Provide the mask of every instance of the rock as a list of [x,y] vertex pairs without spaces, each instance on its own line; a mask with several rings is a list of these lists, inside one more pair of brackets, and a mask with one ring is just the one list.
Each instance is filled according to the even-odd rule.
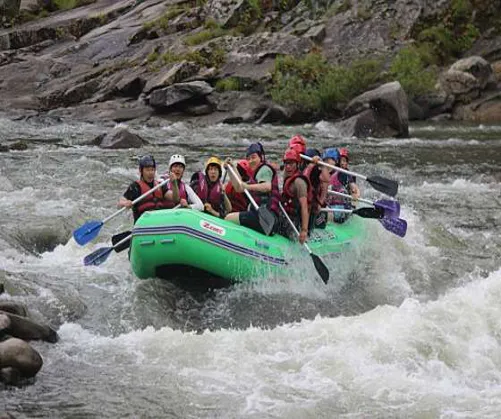
[[0,16],[5,16],[11,18],[17,16],[20,10],[21,0],[0,0]]
[[450,68],[450,70],[455,71],[460,71],[468,73],[475,77],[481,90],[485,89],[488,84],[493,81],[493,73],[491,65],[486,60],[481,57],[477,56],[473,56],[456,61]]
[[139,148],[148,143],[138,135],[132,133],[126,129],[121,128],[117,128],[109,133],[103,136],[99,136],[94,140],[94,144],[99,145],[99,147],[107,149]]
[[8,301],[0,301],[0,311],[6,312],[20,316],[25,317],[27,316],[27,311],[25,306],[21,304]]
[[53,343],[57,342],[59,338],[56,331],[49,326],[39,324],[25,317],[6,312],[0,312],[1,314],[7,315],[10,321],[10,326],[5,331],[11,336],[25,340],[41,340]]
[[[421,111],[421,119],[427,119],[440,114],[446,113],[451,111],[454,103],[454,96],[442,90],[438,90],[427,94],[415,97],[410,103],[413,103],[413,106],[417,106]],[[409,103],[409,112],[411,112],[411,106]],[[417,108],[413,108],[415,112]],[[408,119],[411,119],[410,115]]]
[[482,37],[476,41],[470,50],[465,53],[465,56],[480,56],[486,60],[490,62],[501,60],[501,36],[497,36],[489,37]]
[[191,62],[184,61],[174,64],[169,68],[160,72],[160,73],[147,81],[144,87],[143,92],[147,94],[151,93],[153,90],[172,85],[172,84],[181,82],[186,79],[193,76],[198,72],[200,67],[196,64]]
[[9,147],[5,145],[0,144],[0,152],[6,152],[10,151]]
[[167,108],[172,106],[194,98],[201,98],[210,94],[214,90],[208,83],[201,81],[193,81],[195,82],[178,83],[162,89],[158,89],[152,92],[149,98],[149,105],[155,108]]
[[501,115],[501,93],[495,92],[490,95],[478,99],[468,104],[458,104],[454,109],[452,115],[453,119],[458,120],[480,123],[498,123]]
[[[364,112],[353,124],[353,129],[362,134],[370,131],[370,136],[379,137],[395,136],[398,137],[408,137],[408,104],[407,97],[399,82],[391,82],[383,85],[373,90],[366,92],[352,100],[345,109],[345,118],[350,118],[357,114]],[[364,111],[371,109],[372,114]]]
[[221,26],[236,26],[239,22],[241,16],[241,12],[246,6],[247,2],[244,0],[236,0],[232,1],[228,0],[208,0],[203,7],[203,14],[212,18]]
[[320,25],[317,25],[310,28],[303,36],[303,37],[311,40],[316,43],[321,43],[324,39],[326,35],[326,31],[324,23]]
[[18,141],[9,146],[9,148],[10,150],[23,151],[28,149],[28,146],[26,142],[24,141]]
[[468,103],[480,96],[480,85],[478,80],[471,74],[466,72],[449,69],[449,70],[441,76],[440,83],[441,87],[445,92],[454,96],[456,101],[464,103]]
[[21,339],[11,338],[0,342],[0,381],[10,384],[16,384],[23,379],[34,377],[42,367],[43,361],[39,353],[28,344]]

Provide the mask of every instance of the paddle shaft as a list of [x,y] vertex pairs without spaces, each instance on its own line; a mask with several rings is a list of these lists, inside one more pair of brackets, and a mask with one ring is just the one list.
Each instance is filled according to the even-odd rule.
[[[346,198],[351,200],[355,200],[354,199],[351,195],[329,190],[328,193],[329,194],[338,196]],[[374,202],[370,200],[361,198],[357,198],[359,202],[366,203],[370,205],[374,205]]]
[[[240,185],[244,191],[245,194],[253,206],[256,211],[260,208],[259,207],[254,199],[250,193],[247,189],[243,188],[242,182],[243,181],[239,180]],[[229,165],[228,163],[227,168],[231,172],[234,178],[238,179],[238,177],[236,174],[234,169],[230,163]]]
[[354,212],[353,210],[338,208],[321,208],[320,211],[323,212],[333,212],[348,213],[350,214]]
[[[279,205],[281,210],[285,216],[287,220],[297,236],[298,238],[300,235],[300,233],[285,210],[281,202],[279,202]],[[309,253],[312,254],[312,251],[306,242],[303,243],[303,244]]]
[[[134,205],[164,185],[171,179],[168,178],[163,181],[146,192],[142,195],[137,198],[133,201],[132,200],[132,205]],[[123,212],[128,208],[124,207],[119,210],[104,219],[103,219],[102,223],[104,224],[110,220]]]
[[[340,167],[331,165],[322,161],[318,161],[318,164],[346,174],[350,175],[355,176],[364,180],[365,180],[369,179],[365,176],[348,170],[347,170]],[[303,154],[300,154],[300,157],[308,161],[312,162],[313,160],[312,158]]]

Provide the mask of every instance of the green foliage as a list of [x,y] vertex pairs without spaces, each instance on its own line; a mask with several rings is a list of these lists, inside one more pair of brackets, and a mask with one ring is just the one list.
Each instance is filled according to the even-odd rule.
[[94,3],[97,0],[53,0],[53,3],[57,9],[62,10],[66,10],[71,9],[85,5]]
[[152,51],[147,57],[147,61],[148,63],[152,63],[158,60],[158,59],[160,55],[158,52],[159,51],[154,50],[156,51]]
[[221,79],[217,81],[216,86],[215,86],[217,91],[237,91],[244,90],[244,87],[242,82],[240,78],[234,77],[230,77],[222,79]]
[[339,4],[334,4],[328,8],[327,13],[326,12],[327,17],[332,17],[338,14],[343,13],[351,9],[352,5],[351,0],[344,0]]
[[194,34],[189,35],[184,39],[184,43],[191,46],[200,44],[212,39],[220,37],[225,35],[229,32],[217,25],[216,27],[212,27],[203,30]]
[[437,79],[437,75],[431,68],[425,69],[425,63],[422,59],[419,50],[414,47],[407,47],[400,50],[396,57],[392,61],[389,72],[393,79],[398,80],[409,97],[413,97],[419,95],[424,94],[433,90]]
[[188,61],[191,61],[203,67],[211,68],[212,67],[219,68],[225,62],[226,58],[226,53],[221,47],[215,47],[210,50],[206,51],[202,50],[195,51],[191,51],[181,56]]
[[348,67],[330,65],[320,54],[310,53],[302,59],[297,59],[291,56],[277,57],[270,92],[274,101],[283,105],[290,106],[302,111],[313,112],[318,114],[327,113],[338,108],[340,104],[348,101],[378,81],[382,66],[380,62],[370,60],[357,62]]

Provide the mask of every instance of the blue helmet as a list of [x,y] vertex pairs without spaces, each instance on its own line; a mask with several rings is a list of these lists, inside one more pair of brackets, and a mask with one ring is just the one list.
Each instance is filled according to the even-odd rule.
[[257,142],[259,143],[253,143],[247,148],[246,155],[247,157],[255,153],[259,155],[262,158],[264,154],[264,149],[261,143]]
[[323,161],[324,160],[328,158],[335,160],[336,162],[339,160],[340,156],[339,152],[337,148],[326,148],[322,156]]
[[154,158],[150,155],[145,155],[139,159],[139,168],[142,169],[146,167],[152,167],[156,168],[156,163]]

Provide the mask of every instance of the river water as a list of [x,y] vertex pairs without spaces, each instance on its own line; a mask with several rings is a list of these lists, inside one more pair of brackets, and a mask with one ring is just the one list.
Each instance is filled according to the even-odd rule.
[[[0,389],[0,408],[19,417],[82,418],[106,417],[211,418],[491,418],[498,417],[501,407],[501,126],[413,125],[410,139],[377,139],[359,140],[340,137],[329,123],[290,127],[252,126],[220,126],[197,129],[179,123],[155,127],[129,127],[152,143],[142,150],[102,150],[84,143],[111,128],[94,124],[15,121],[0,117],[0,142],[9,143],[21,138],[29,143],[29,150],[0,153],[0,281],[6,284],[7,297],[26,304],[34,318],[57,326],[61,341],[56,344],[33,342],[45,363],[32,386]],[[262,140],[270,158],[278,159],[291,135],[301,132],[313,146],[349,146],[353,161],[350,169],[366,175],[377,174],[400,180],[401,217],[408,221],[408,235],[402,240],[384,229],[376,220],[367,220],[368,238],[362,246],[329,266],[332,278],[327,287],[318,279],[306,253],[302,270],[294,277],[274,278],[218,290],[187,289],[163,280],[140,281],[132,275],[125,252],[114,254],[100,267],[83,267],[82,258],[100,246],[108,245],[111,235],[131,227],[131,214],[118,216],[103,227],[97,240],[82,248],[71,239],[71,231],[90,219],[102,219],[116,211],[116,201],[137,174],[137,154],[153,153],[162,172],[171,153],[185,153],[188,161],[187,176],[200,168],[210,154],[239,157],[251,141]],[[360,181],[364,196],[375,200],[381,195]]]

